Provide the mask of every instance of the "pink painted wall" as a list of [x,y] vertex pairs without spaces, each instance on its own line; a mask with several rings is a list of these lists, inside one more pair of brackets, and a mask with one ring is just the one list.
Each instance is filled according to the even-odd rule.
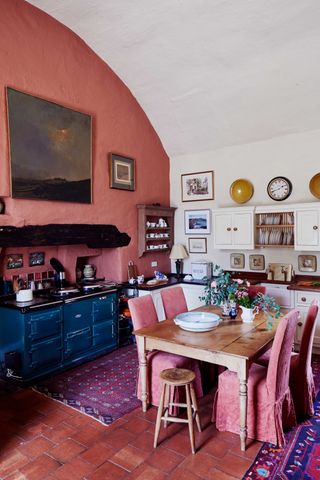
[[[127,263],[132,259],[137,265],[140,273],[152,276],[151,260],[158,260],[158,269],[169,272],[170,262],[167,253],[149,254],[137,259],[137,219],[136,204],[158,202],[162,205],[169,206],[169,160],[160,140],[144,112],[128,89],[108,66],[75,34],[46,14],[22,0],[0,0],[0,172],[0,196],[4,198],[6,205],[6,212],[13,220],[31,224],[64,223],[97,223],[114,224],[122,231],[128,233],[132,240],[128,247],[104,252],[99,263],[99,274],[119,280],[126,279]],[[89,205],[72,203],[10,199],[10,169],[6,115],[5,85],[92,115],[93,119],[93,203]],[[120,153],[136,159],[136,191],[132,192],[110,189],[107,156],[110,151]],[[35,247],[34,251],[45,249]]]

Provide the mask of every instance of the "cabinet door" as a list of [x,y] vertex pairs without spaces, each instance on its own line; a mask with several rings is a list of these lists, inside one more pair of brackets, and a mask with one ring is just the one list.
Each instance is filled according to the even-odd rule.
[[232,213],[215,212],[213,215],[213,224],[214,244],[214,248],[232,248],[233,243],[232,238]]
[[247,249],[254,249],[253,220],[253,214],[249,212],[237,212],[233,214],[232,232],[233,238],[233,245],[238,248]]
[[200,300],[200,298],[199,297],[204,295],[204,286],[200,285],[194,285],[184,284],[186,285],[182,285],[182,286],[185,296],[187,304],[188,310],[191,310],[200,306],[203,306],[204,302]]
[[[295,308],[299,310],[300,316],[296,332],[295,342],[299,344],[301,340],[305,319],[310,305],[315,298],[320,302],[320,294],[315,292],[307,291],[295,291]],[[314,340],[313,345],[313,349],[314,353],[320,353],[320,311],[317,317],[316,324]]]
[[105,322],[111,320],[116,316],[117,312],[117,298],[116,294],[111,294],[107,295],[103,295],[98,297],[94,297],[92,303],[93,323],[96,324],[101,322]]
[[319,213],[318,209],[311,209],[307,210],[296,210],[295,231],[295,249],[302,250],[314,250],[318,249],[319,245]]
[[117,335],[115,322],[111,321],[107,322],[101,323],[93,326],[93,346],[100,346],[109,347],[117,345]]
[[42,310],[34,313],[26,314],[25,318],[26,328],[26,333],[28,338],[30,342],[52,336],[57,335],[61,335],[61,325],[62,323],[61,308],[52,308],[54,309]]
[[77,332],[82,329],[92,326],[92,299],[85,300],[77,301],[69,303],[66,303],[64,307],[64,333]]
[[62,353],[61,336],[57,336],[59,337],[54,337],[45,341],[34,343],[29,347],[28,353],[29,359],[24,366],[24,375],[28,375],[28,372],[35,371],[41,371],[45,370],[50,367],[59,366],[62,359]]

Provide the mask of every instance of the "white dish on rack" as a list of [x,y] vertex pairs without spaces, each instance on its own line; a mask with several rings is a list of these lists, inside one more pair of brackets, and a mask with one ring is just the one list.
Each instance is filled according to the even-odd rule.
[[186,312],[178,315],[174,318],[174,323],[181,328],[188,331],[197,332],[205,332],[210,331],[218,326],[221,320],[220,316],[216,314],[207,312]]

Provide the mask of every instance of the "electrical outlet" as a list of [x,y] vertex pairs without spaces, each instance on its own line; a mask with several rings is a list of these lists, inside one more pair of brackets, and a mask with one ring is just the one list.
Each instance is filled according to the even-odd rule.
[[151,263],[151,267],[157,267],[158,265],[157,261],[152,261]]

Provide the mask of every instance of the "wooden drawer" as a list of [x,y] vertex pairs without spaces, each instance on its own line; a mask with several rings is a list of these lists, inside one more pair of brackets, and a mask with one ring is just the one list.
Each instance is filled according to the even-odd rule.
[[298,306],[309,306],[312,302],[314,299],[318,299],[320,302],[320,294],[318,293],[307,291],[295,291],[295,305]]

